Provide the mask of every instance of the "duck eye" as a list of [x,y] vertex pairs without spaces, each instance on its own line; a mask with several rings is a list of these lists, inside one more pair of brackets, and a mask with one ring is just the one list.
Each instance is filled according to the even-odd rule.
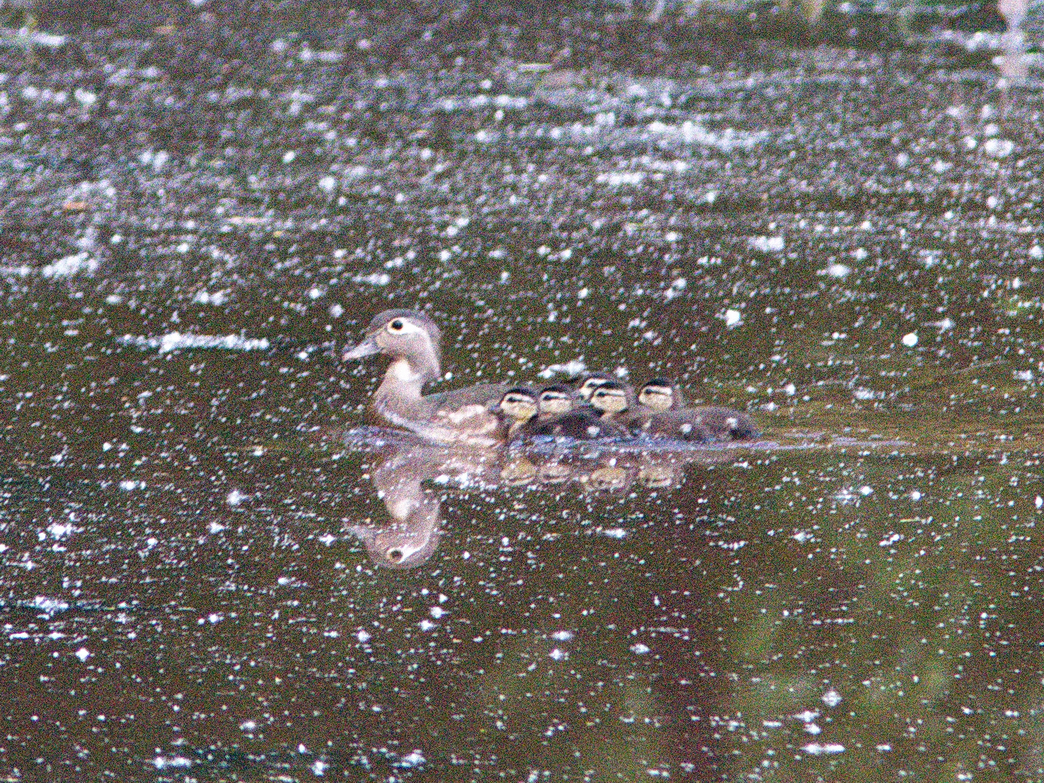
[[404,327],[403,321],[399,319],[395,319],[389,323],[389,330],[397,332],[402,331]]

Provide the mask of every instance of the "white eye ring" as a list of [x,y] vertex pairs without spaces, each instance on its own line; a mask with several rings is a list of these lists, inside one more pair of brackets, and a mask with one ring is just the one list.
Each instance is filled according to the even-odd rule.
[[426,331],[423,327],[405,318],[395,318],[388,322],[385,329],[390,333],[395,335],[414,334],[422,334]]

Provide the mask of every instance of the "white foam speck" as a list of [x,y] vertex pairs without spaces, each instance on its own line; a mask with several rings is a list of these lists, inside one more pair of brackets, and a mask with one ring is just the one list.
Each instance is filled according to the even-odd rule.
[[159,770],[167,768],[187,768],[192,766],[192,761],[187,758],[179,756],[166,757],[164,756],[155,756],[152,761],[153,765]]
[[842,279],[848,276],[852,272],[852,268],[842,263],[832,263],[821,273],[836,279]]
[[352,278],[353,282],[380,287],[387,286],[391,281],[391,277],[386,273],[374,273],[366,275],[357,275]]
[[1013,141],[1007,139],[995,138],[990,138],[983,145],[984,152],[990,157],[999,158],[1007,157],[1014,151],[1015,145]]
[[426,758],[420,750],[413,750],[412,752],[403,757],[397,762],[396,766],[401,767],[415,767],[420,766],[426,763]]
[[204,290],[196,293],[193,297],[193,303],[220,306],[226,303],[228,299],[228,290],[220,290],[212,293]]
[[800,748],[810,755],[830,755],[844,753],[845,747],[838,743],[827,743],[823,744],[817,743],[810,743]]
[[783,250],[785,246],[785,242],[783,236],[755,236],[748,240],[751,247],[762,252],[769,253],[779,252]]
[[727,152],[739,149],[748,150],[768,140],[769,134],[765,132],[746,132],[728,128],[721,131],[713,131],[691,120],[687,120],[680,124],[669,124],[658,121],[651,122],[647,129],[652,133],[676,137],[685,143],[711,147]]
[[610,172],[597,175],[596,182],[607,184],[611,187],[618,187],[626,185],[636,185],[641,183],[648,175],[644,172]]
[[822,699],[825,704],[830,707],[835,707],[843,701],[841,695],[834,689],[832,688],[822,695]]
[[577,358],[564,363],[550,365],[538,373],[539,377],[544,378],[549,378],[556,374],[564,374],[570,376],[575,376],[585,372],[587,368],[586,364],[582,358]]
[[194,349],[253,350],[266,350],[271,346],[266,338],[248,338],[236,335],[203,335],[183,333],[173,331],[158,337],[149,337],[126,335],[118,339],[120,343],[145,348],[159,349],[160,354],[177,350]]
[[96,271],[99,265],[98,261],[87,252],[80,252],[60,259],[41,268],[41,274],[47,278],[61,278],[70,277],[80,273],[90,274]]

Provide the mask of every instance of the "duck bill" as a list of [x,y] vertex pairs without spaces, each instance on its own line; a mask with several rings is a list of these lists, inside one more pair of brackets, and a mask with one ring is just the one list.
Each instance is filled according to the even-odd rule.
[[380,348],[377,344],[375,338],[368,338],[354,347],[346,350],[341,357],[343,361],[353,360],[363,358],[380,352]]

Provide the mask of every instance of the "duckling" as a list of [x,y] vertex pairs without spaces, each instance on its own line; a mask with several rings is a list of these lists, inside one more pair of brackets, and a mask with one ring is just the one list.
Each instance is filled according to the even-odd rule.
[[669,410],[680,408],[684,406],[684,398],[681,392],[670,382],[661,378],[654,378],[639,387],[636,397],[636,404],[628,409],[621,419],[622,423],[633,431],[640,431],[644,430],[652,417]]
[[589,402],[595,389],[600,386],[606,383],[615,383],[617,382],[611,374],[600,372],[596,372],[585,375],[577,389],[577,394],[585,401]]
[[658,378],[649,381],[639,389],[638,397],[641,409],[629,419],[628,425],[633,431],[660,438],[671,438],[704,442],[716,440],[742,440],[756,438],[758,433],[749,416],[741,412],[722,407],[712,406],[686,407],[681,391],[669,381]]
[[662,412],[667,410],[684,408],[686,404],[685,399],[680,389],[668,380],[661,378],[654,378],[643,384],[637,392],[637,403],[656,412]]
[[523,434],[528,437],[546,436],[567,437],[582,440],[627,436],[629,433],[614,422],[603,420],[594,409],[584,407],[541,421],[537,419],[529,421],[522,429]]
[[703,425],[701,417],[696,409],[683,409],[679,410],[668,410],[633,418],[628,424],[633,433],[657,439],[669,439],[702,442],[708,442],[715,439],[709,429]]
[[686,417],[705,431],[708,440],[747,440],[757,438],[759,433],[751,418],[746,413],[718,406],[704,406],[688,407],[680,389],[669,381],[658,378],[646,383],[641,389],[645,394],[644,404],[661,412],[670,411],[685,412]]
[[529,387],[517,386],[506,390],[500,400],[493,406],[493,410],[500,413],[503,418],[504,431],[502,436],[506,440],[513,440],[523,434],[525,425],[537,417],[539,409],[537,394]]
[[682,412],[690,413],[698,418],[698,422],[710,435],[713,440],[752,440],[758,438],[760,433],[750,416],[742,412],[722,407],[712,406],[686,408]]
[[578,400],[577,393],[567,385],[557,384],[544,387],[540,390],[538,398],[539,414],[539,420],[545,420],[567,413],[575,407]]
[[441,376],[441,330],[426,314],[417,311],[394,309],[377,314],[367,328],[363,341],[343,353],[342,359],[348,361],[383,352],[393,359],[370,403],[370,410],[381,422],[410,430],[425,439],[444,444],[458,443],[486,446],[495,445],[503,440],[502,418],[489,407],[503,395],[508,386],[501,384],[482,384],[434,395],[422,396],[423,387]]
[[[623,393],[625,400],[629,399],[626,387],[618,382],[605,379],[603,384],[593,386],[591,390],[591,402],[585,405],[574,406],[568,411],[542,421],[538,419],[529,423],[526,427],[527,434],[562,436],[578,439],[623,438],[630,436],[630,432],[618,422],[614,420],[612,409],[616,407],[614,400]],[[550,395],[546,395],[555,400],[554,405],[560,404],[560,399]],[[546,404],[544,393],[541,397],[542,405]]]
[[553,386],[542,389],[539,397],[539,415],[525,424],[521,430],[525,436],[546,436],[567,437],[584,440],[591,439],[627,437],[629,433],[617,423],[605,418],[600,410],[587,403],[577,405],[572,391],[568,387]]
[[623,421],[625,412],[634,406],[633,390],[627,385],[617,381],[610,380],[596,386],[592,391],[590,403],[600,415],[603,420],[618,420]]

